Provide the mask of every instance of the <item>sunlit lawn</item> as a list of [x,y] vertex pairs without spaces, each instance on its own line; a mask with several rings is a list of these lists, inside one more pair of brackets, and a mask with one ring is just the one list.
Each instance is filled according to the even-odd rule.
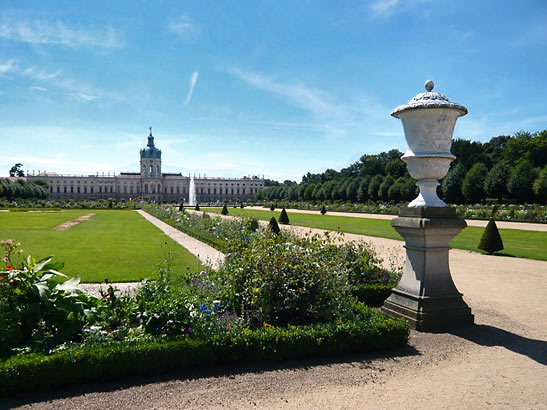
[[[296,225],[329,230],[338,230],[343,232],[401,240],[400,236],[390,225],[390,220],[373,219],[339,216],[329,213],[325,215],[318,214],[292,213],[287,210],[291,225]],[[505,248],[501,253],[505,255],[540,260],[547,260],[547,232],[542,232],[507,229],[499,229]],[[467,227],[450,243],[454,248],[477,251],[479,242],[484,229],[480,227]],[[228,208],[229,215],[251,217],[261,220],[269,221],[273,215],[278,219],[280,214],[280,210],[271,211],[267,210],[254,210],[235,208]],[[210,212],[220,213],[221,208],[202,208]]]
[[[36,213],[24,212],[0,212],[0,239],[12,238],[22,243],[25,254],[29,253],[38,258],[54,255],[54,261],[61,261],[66,264],[62,272],[70,276],[81,275],[83,282],[102,282],[106,277],[110,282],[131,281],[156,277],[159,264],[169,257],[174,272],[186,272],[188,266],[192,271],[202,268],[199,260],[134,211],[102,210],[64,210],[60,212],[40,212]],[[96,213],[93,217],[65,231],[52,231],[52,227],[90,213]]]

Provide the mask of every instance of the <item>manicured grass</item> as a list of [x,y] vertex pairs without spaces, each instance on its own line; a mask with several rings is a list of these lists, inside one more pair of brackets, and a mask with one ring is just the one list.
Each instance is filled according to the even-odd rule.
[[[289,209],[287,212],[292,225],[296,225],[329,230],[335,230],[350,233],[401,240],[403,239],[391,226],[389,220],[361,218],[343,216],[297,213],[291,213]],[[547,260],[547,232],[542,232],[507,229],[499,229],[505,249],[499,253],[506,255],[530,259]],[[455,248],[475,251],[479,251],[477,247],[484,228],[478,227],[466,227],[450,244]],[[280,210],[271,211],[267,210],[252,210],[236,208],[228,208],[229,215],[249,217],[267,221],[273,216],[279,218]],[[221,208],[203,208],[203,211],[220,213]]]
[[[66,264],[62,272],[70,276],[81,275],[83,282],[103,282],[105,278],[112,282],[137,281],[143,278],[151,279],[155,278],[159,264],[169,257],[174,272],[186,272],[188,267],[192,270],[199,270],[202,266],[199,260],[134,211],[104,210],[64,210],[56,213],[0,212],[0,239],[12,238],[22,243],[25,254],[31,254],[36,258],[54,255],[54,261],[61,261]],[[53,227],[90,213],[96,213],[93,217],[65,231],[52,231]]]

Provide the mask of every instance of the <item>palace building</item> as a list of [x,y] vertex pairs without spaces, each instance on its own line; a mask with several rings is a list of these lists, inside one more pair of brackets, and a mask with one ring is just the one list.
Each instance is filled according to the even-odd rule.
[[[140,172],[122,172],[117,175],[72,175],[65,175],[52,172],[39,172],[26,175],[28,180],[38,179],[47,182],[51,199],[60,199],[86,200],[90,199],[137,200],[143,200],[159,202],[179,202],[183,200],[188,201],[191,176],[184,176],[180,173],[163,173],[161,167],[161,151],[155,147],[151,127],[146,148],[140,150]],[[200,177],[194,177],[196,199],[198,203],[209,202],[253,199],[256,192],[264,187],[264,179],[257,177],[230,178]]]

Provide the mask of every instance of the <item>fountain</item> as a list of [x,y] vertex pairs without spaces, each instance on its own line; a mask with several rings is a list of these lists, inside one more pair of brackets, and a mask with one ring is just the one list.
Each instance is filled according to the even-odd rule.
[[196,190],[195,186],[194,175],[192,174],[190,179],[189,188],[189,205],[191,206],[195,206],[196,204]]
[[381,309],[391,315],[406,318],[413,329],[424,331],[437,331],[456,325],[473,323],[474,319],[471,310],[463,300],[452,279],[449,268],[449,253],[451,240],[466,227],[466,222],[456,216],[455,209],[447,206],[437,195],[436,189],[439,184],[438,180],[445,176],[455,156],[450,151],[452,136],[457,118],[468,113],[464,106],[450,102],[444,95],[432,91],[434,86],[432,80],[425,83],[426,92],[417,95],[407,104],[394,109],[391,115],[402,120],[408,148],[402,158],[420,190],[418,197],[400,210],[398,217],[392,220],[391,224],[405,240],[406,258],[402,278]]

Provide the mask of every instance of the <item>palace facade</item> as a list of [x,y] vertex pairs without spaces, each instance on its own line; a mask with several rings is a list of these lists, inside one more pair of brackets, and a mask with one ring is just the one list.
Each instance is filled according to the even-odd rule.
[[[65,199],[84,200],[88,199],[141,200],[160,202],[173,202],[188,201],[191,176],[184,176],[180,173],[163,173],[161,167],[161,151],[155,147],[154,138],[150,128],[147,147],[140,150],[140,172],[122,172],[117,175],[68,175],[58,174],[54,172],[40,172],[26,175],[28,180],[38,179],[44,181],[49,185],[50,199]],[[229,178],[200,177],[194,177],[196,199],[198,203],[209,202],[253,199],[256,192],[264,187],[264,179],[257,177]]]

